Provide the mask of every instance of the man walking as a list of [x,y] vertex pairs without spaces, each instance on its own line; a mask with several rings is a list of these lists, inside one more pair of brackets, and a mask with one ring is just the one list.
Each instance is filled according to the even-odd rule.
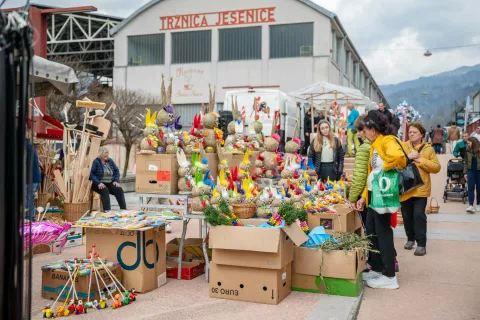
[[353,141],[355,147],[355,151],[356,153],[359,147],[359,142],[357,134],[355,129],[354,128],[354,124],[358,117],[359,117],[359,113],[356,109],[355,110],[353,105],[349,105],[348,107],[349,113],[348,117],[347,136],[347,156],[349,157],[353,156],[352,147],[352,143]]
[[312,120],[311,116],[312,116],[311,112],[311,108],[308,108],[304,118],[304,146],[302,154],[307,155],[308,153],[308,149],[310,145],[310,137],[312,130],[312,125],[311,120]]
[[480,127],[476,127],[475,131],[469,136],[471,137],[475,137],[476,139],[480,141]]
[[448,130],[447,135],[447,141],[449,144],[450,148],[450,152],[453,153],[454,150],[458,140],[460,139],[460,131],[455,122],[453,122],[452,121],[451,126]]

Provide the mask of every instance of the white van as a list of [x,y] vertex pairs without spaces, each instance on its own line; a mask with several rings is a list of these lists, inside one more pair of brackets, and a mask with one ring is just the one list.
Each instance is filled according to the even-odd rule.
[[296,101],[285,93],[279,90],[271,89],[251,89],[246,89],[230,91],[226,91],[223,109],[225,111],[232,111],[232,99],[236,98],[238,106],[238,110],[241,114],[243,105],[246,113],[245,126],[245,134],[253,133],[253,129],[249,126],[255,119],[253,110],[254,103],[254,99],[260,97],[260,103],[265,102],[270,109],[270,113],[259,112],[259,117],[263,124],[263,132],[264,136],[270,136],[271,134],[273,120],[275,111],[280,111],[280,136],[288,139],[293,137],[296,128],[297,126],[296,135],[298,138],[300,135],[299,128],[300,130],[299,115],[300,109],[297,105]]

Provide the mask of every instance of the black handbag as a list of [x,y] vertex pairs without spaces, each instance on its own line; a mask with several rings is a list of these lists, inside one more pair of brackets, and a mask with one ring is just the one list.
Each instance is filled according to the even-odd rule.
[[[400,195],[402,195],[418,188],[424,185],[424,183],[421,177],[420,173],[418,169],[414,163],[414,161],[410,160],[403,147],[399,141],[396,138],[395,140],[402,150],[407,160],[407,166],[403,170],[399,170],[399,191]],[[425,145],[424,145],[417,151],[420,153]]]

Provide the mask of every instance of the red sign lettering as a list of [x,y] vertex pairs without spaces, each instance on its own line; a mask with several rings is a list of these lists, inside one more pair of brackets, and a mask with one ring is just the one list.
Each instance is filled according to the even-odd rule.
[[220,26],[254,24],[276,22],[274,12],[276,7],[271,7],[269,8],[265,8],[247,9],[230,11],[202,13],[160,17],[161,23],[161,30],[173,30],[197,28],[202,28]]

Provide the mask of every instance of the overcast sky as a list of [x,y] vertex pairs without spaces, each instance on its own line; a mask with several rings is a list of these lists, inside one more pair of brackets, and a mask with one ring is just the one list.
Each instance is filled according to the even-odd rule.
[[[377,83],[382,84],[396,83],[453,69],[462,66],[470,66],[480,63],[480,46],[465,48],[436,51],[431,49],[433,55],[429,58],[422,56],[426,49],[480,43],[480,0],[313,0],[318,4],[337,14],[353,43],[358,50]],[[128,0],[31,0],[31,2],[55,6],[70,6],[95,5],[101,13],[122,17],[128,16],[149,0],[134,1]],[[7,0],[3,7],[13,7],[25,4],[25,1],[15,0]]]

